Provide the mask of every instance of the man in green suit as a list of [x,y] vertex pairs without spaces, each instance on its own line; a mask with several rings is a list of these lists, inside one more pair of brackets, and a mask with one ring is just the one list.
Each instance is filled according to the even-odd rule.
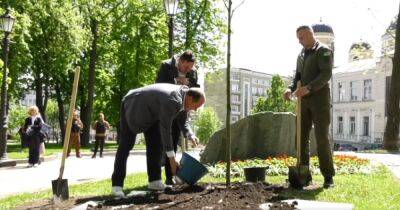
[[[310,156],[309,151],[309,134],[313,124],[315,133],[317,145],[317,150],[321,173],[324,177],[324,188],[334,187],[333,178],[335,174],[333,163],[332,152],[329,137],[330,111],[330,89],[328,83],[332,75],[333,57],[332,50],[325,45],[316,40],[312,28],[308,26],[299,26],[296,31],[298,39],[303,48],[297,59],[296,73],[294,77],[292,85],[284,92],[284,98],[288,100],[292,94],[298,97],[302,97],[301,118],[301,165],[309,165]],[[301,80],[301,87],[297,89],[297,81]]]

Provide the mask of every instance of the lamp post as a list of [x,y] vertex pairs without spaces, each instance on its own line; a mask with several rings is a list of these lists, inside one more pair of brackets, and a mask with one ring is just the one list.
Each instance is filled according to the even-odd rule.
[[176,16],[179,0],[164,0],[164,4],[166,11],[166,12],[169,17],[169,21],[168,25],[169,31],[169,46],[168,53],[169,57],[172,57],[173,55],[173,38],[174,18],[175,14]]
[[3,56],[4,60],[2,84],[1,88],[0,111],[0,115],[1,119],[0,124],[0,166],[11,166],[16,164],[15,161],[7,161],[7,130],[8,126],[7,119],[7,80],[8,74],[7,70],[8,60],[9,42],[10,44],[9,36],[12,30],[13,25],[16,19],[10,14],[10,10],[8,7],[6,13],[0,17],[0,23],[1,29],[5,32],[5,36],[3,40]]

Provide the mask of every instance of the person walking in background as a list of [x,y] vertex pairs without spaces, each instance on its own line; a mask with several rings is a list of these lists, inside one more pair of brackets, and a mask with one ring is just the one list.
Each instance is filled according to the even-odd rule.
[[[185,85],[189,87],[201,87],[198,83],[198,79],[197,72],[194,68],[195,63],[196,59],[192,51],[185,51],[180,56],[176,55],[171,58],[167,60],[163,61],[157,74],[156,83],[165,83],[181,85]],[[174,152],[178,151],[177,150],[177,146],[181,137],[181,133],[183,133],[184,137],[192,141],[193,145],[197,145],[198,139],[194,134],[189,125],[187,123],[183,128],[179,122],[180,121],[186,121],[188,116],[186,112],[180,112],[179,115],[172,123],[171,133],[174,147]],[[171,171],[171,167],[168,160],[165,163],[166,185],[172,185],[176,183],[172,175]],[[166,161],[169,158],[165,157]]]
[[99,115],[99,120],[95,122],[95,123],[92,128],[95,130],[95,144],[94,153],[92,157],[92,158],[96,158],[97,150],[98,152],[98,148],[100,145],[100,152],[99,154],[101,159],[102,157],[103,149],[106,137],[106,131],[110,129],[109,123],[108,122],[104,120],[104,115],[105,114],[101,113]]
[[75,148],[76,156],[77,158],[81,158],[80,149],[80,132],[83,127],[83,125],[79,117],[79,115],[78,110],[74,110],[73,115],[71,131],[69,144],[68,147],[67,157],[70,156],[71,148],[74,144]]
[[[309,165],[310,158],[309,149],[309,134],[313,124],[317,145],[317,151],[321,172],[324,177],[324,181],[323,188],[333,187],[333,177],[335,174],[331,146],[329,138],[330,112],[330,89],[328,83],[332,75],[333,59],[333,55],[332,50],[315,39],[313,31],[310,26],[299,26],[296,31],[297,37],[303,48],[297,59],[296,73],[291,86],[284,92],[284,98],[289,101],[292,94],[301,98],[301,152],[301,165]],[[297,81],[301,81],[301,87],[297,87]]]
[[24,132],[26,135],[27,140],[29,149],[28,166],[29,167],[33,167],[37,164],[40,164],[40,158],[39,160],[40,152],[40,146],[44,141],[44,135],[41,131],[41,127],[44,122],[43,121],[40,115],[39,110],[37,106],[32,106],[28,108],[28,111],[29,117],[26,118],[22,132]]

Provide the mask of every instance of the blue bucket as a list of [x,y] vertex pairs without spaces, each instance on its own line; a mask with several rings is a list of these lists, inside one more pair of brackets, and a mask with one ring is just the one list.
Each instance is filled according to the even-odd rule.
[[193,185],[205,175],[208,171],[206,167],[194,158],[188,154],[184,152],[180,161],[181,167],[177,172],[177,176],[188,184]]

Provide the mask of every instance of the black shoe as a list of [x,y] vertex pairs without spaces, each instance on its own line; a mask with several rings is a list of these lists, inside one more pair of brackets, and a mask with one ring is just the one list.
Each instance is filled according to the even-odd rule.
[[326,188],[330,188],[334,187],[334,185],[333,178],[331,177],[324,177],[324,182],[323,187]]
[[175,183],[173,179],[167,179],[165,182],[166,185],[175,185]]

